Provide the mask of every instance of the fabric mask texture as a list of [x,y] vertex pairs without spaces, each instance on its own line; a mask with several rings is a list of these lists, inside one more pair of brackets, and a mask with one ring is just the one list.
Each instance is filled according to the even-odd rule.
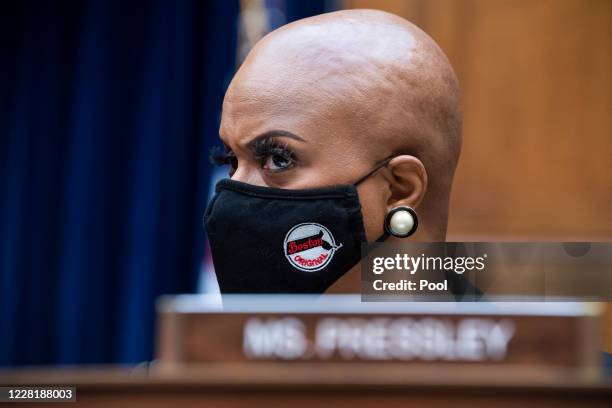
[[204,215],[204,225],[208,235],[219,286],[222,293],[322,293],[361,259],[361,244],[366,241],[360,202],[355,185],[348,185],[302,190],[291,190],[256,186],[224,178],[216,186],[216,195],[209,204]]

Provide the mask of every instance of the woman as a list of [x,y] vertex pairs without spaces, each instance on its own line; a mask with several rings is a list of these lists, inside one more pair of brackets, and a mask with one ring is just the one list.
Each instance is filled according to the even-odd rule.
[[217,186],[217,194],[206,209],[205,221],[221,293],[323,293],[342,277],[342,287],[358,289],[361,243],[367,241],[401,242],[410,239],[422,241],[445,241],[451,183],[461,147],[461,116],[459,88],[452,67],[438,46],[422,31],[404,19],[381,11],[365,10],[348,10],[308,18],[285,26],[269,34],[254,47],[232,80],[224,99],[220,135],[226,151],[213,155],[216,163],[229,165],[230,180],[223,180]]

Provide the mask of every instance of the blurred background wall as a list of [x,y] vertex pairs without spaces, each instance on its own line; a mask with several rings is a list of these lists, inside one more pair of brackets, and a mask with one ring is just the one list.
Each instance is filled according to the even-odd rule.
[[524,240],[529,239],[576,240],[609,240],[612,235],[612,82],[612,0],[365,0],[121,1],[117,0],[51,1],[5,1],[0,18],[0,361],[0,365],[137,362],[153,358],[154,300],[159,294],[196,292],[205,245],[201,219],[213,176],[207,152],[216,139],[222,95],[237,65],[261,35],[287,22],[339,8],[364,7],[387,10],[406,17],[424,29],[441,45],[457,71],[464,93],[464,147],[454,186],[448,239],[461,240]]
[[542,240],[604,240],[612,237],[612,0],[345,0],[346,7],[383,9],[405,17],[426,31],[446,53],[455,69],[462,87],[464,104],[464,145],[454,185],[449,226],[449,240]]
[[[463,91],[464,144],[453,187],[447,240],[452,241],[522,241],[537,240],[566,241],[612,241],[612,0],[343,0],[342,8],[372,8],[385,10],[403,16],[423,29],[440,45],[454,67]],[[602,327],[604,349],[612,353],[612,303],[608,303]]]

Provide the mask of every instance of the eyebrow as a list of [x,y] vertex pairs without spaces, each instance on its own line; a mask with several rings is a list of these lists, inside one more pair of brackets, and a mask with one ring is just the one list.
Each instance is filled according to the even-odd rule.
[[263,133],[257,136],[248,142],[247,146],[252,147],[260,141],[264,139],[275,137],[284,137],[296,140],[302,142],[307,142],[303,138],[291,132],[284,130],[271,130]]

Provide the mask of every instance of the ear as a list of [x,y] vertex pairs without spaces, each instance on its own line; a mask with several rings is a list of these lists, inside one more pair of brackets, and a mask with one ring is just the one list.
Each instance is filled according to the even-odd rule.
[[389,171],[390,180],[389,182],[390,196],[387,202],[387,210],[403,205],[416,209],[423,199],[426,192],[428,181],[427,173],[423,164],[418,158],[408,155],[402,155],[394,158],[388,163],[387,167]]

